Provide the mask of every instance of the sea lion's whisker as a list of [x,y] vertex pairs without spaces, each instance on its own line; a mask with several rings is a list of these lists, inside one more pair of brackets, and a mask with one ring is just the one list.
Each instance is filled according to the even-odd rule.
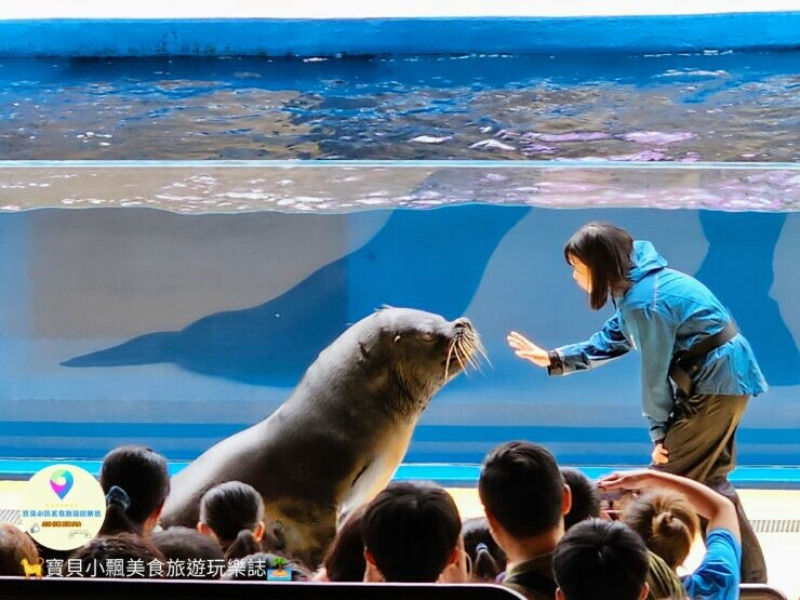
[[492,367],[492,364],[487,352],[479,337],[475,339],[476,344],[475,349],[480,356]]
[[470,352],[468,360],[470,365],[477,371],[482,373],[481,365],[476,356],[475,349],[474,347],[470,348]]
[[456,359],[457,359],[462,370],[465,370],[466,366],[465,361],[461,354],[461,350],[459,346],[456,342],[453,346],[455,353]]
[[469,339],[464,338],[460,344],[461,350],[465,357],[468,364],[474,367],[475,366],[474,351],[474,347]]
[[448,378],[449,374],[449,368],[451,360],[455,345],[456,340],[453,340],[449,347],[448,352],[446,359],[445,366],[445,375],[444,373],[445,382]]
[[466,356],[468,364],[473,367],[476,371],[483,373],[481,365],[480,357],[482,357],[491,365],[489,358],[479,336],[473,332],[467,332],[459,338],[459,346],[463,354]]

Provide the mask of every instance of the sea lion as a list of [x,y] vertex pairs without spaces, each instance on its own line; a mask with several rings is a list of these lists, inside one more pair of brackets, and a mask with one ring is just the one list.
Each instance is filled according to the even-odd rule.
[[287,401],[265,420],[216,444],[174,477],[161,519],[162,526],[196,526],[200,499],[207,490],[224,481],[237,480],[250,484],[262,494],[265,502],[265,519],[273,524],[271,536],[281,543],[285,553],[315,567],[335,533],[337,520],[376,495],[388,483],[405,454],[418,418],[435,393],[468,365],[477,366],[477,357],[484,352],[478,334],[468,319],[462,318],[449,322],[439,315],[418,310],[387,307],[379,310],[348,328],[313,362]]

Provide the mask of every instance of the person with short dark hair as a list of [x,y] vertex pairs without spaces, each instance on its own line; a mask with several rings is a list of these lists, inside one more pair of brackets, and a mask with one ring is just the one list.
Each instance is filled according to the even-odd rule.
[[80,575],[84,577],[114,578],[149,577],[160,578],[166,575],[166,561],[163,555],[150,541],[132,533],[125,532],[116,534],[97,537],[75,551],[63,565],[62,573],[69,576],[75,572],[71,569],[72,560],[80,561],[81,568]]
[[508,565],[503,583],[533,600],[552,600],[556,586],[552,574],[552,554],[564,531],[564,516],[571,508],[571,491],[565,484],[554,456],[544,447],[526,441],[513,441],[501,445],[492,450],[484,460],[479,479],[478,490],[493,537],[508,557]]
[[394,582],[434,582],[439,580],[446,568],[463,560],[463,544],[460,536],[461,520],[456,504],[450,494],[440,486],[432,483],[402,482],[392,482],[369,503],[363,519],[364,553],[367,564],[366,580]]
[[116,448],[108,453],[103,459],[99,476],[101,486],[106,495],[107,508],[105,518],[98,535],[102,536],[125,532],[148,536],[157,523],[162,509],[170,489],[170,481],[166,459],[161,455],[146,447],[129,445]]
[[[164,556],[167,562],[181,562],[187,564],[191,561],[200,561],[203,565],[202,569],[191,569],[180,572],[176,571],[174,577],[179,578],[219,579],[226,566],[224,553],[216,541],[194,529],[183,527],[173,527],[166,530],[153,532],[150,539],[153,544]],[[216,564],[220,568],[212,568]],[[170,576],[169,568],[166,576]]]
[[224,551],[226,559],[239,558],[262,551],[261,542],[265,531],[263,498],[251,485],[238,481],[230,481],[215,486],[207,491],[201,498],[199,520],[197,527],[198,531],[213,538]]
[[556,592],[556,600],[645,600],[649,590],[646,580],[649,566],[647,549],[640,537],[622,523],[598,519],[589,519],[577,524],[568,531],[557,545],[553,558],[553,569],[558,588]]
[[597,485],[580,470],[568,467],[561,467],[560,469],[565,482],[571,490],[572,500],[571,509],[564,517],[565,530],[569,530],[573,525],[586,519],[599,517],[601,510],[601,499]]
[[745,583],[766,583],[766,566],[760,545],[728,476],[735,466],[735,433],[749,399],[766,391],[768,387],[747,339],[738,330],[729,311],[705,285],[689,275],[670,268],[650,241],[634,240],[628,231],[608,223],[592,222],[578,229],[564,245],[564,259],[572,268],[575,281],[588,295],[591,308],[599,311],[610,299],[616,310],[600,331],[584,342],[562,346],[550,351],[540,347],[518,332],[510,331],[507,340],[516,355],[546,369],[553,376],[594,369],[637,348],[641,351],[642,404],[653,446],[652,467],[699,481],[729,498],[737,508],[743,540],[742,576]]

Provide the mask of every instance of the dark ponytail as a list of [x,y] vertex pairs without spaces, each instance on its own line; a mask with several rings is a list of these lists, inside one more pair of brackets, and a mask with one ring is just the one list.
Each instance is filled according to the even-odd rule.
[[99,536],[107,536],[119,533],[130,533],[142,535],[142,526],[131,520],[127,514],[130,504],[130,499],[127,493],[122,487],[114,485],[108,491],[106,495],[106,514],[101,528],[98,533]]
[[329,581],[338,582],[363,582],[366,565],[364,554],[363,529],[364,517],[368,505],[364,504],[349,515],[337,532],[335,537],[326,552],[323,564]]
[[488,547],[485,543],[481,542],[476,545],[475,550],[475,556],[470,574],[473,579],[487,580],[493,582],[502,570],[495,559],[492,555]]
[[[263,500],[258,492],[250,485],[237,481],[230,481],[218,485],[207,491],[201,499],[199,519],[214,533],[227,557],[242,557],[262,550],[253,533],[263,519],[264,511]],[[236,556],[230,556],[235,552]]]
[[494,582],[497,576],[505,569],[507,560],[505,553],[497,544],[490,532],[487,519],[483,517],[465,519],[462,528],[462,536],[464,540],[464,546],[471,563],[470,578],[473,580]]
[[225,552],[225,560],[240,559],[252,554],[258,553],[262,551],[261,545],[256,539],[252,531],[248,529],[242,529],[238,534],[235,540],[230,544]]

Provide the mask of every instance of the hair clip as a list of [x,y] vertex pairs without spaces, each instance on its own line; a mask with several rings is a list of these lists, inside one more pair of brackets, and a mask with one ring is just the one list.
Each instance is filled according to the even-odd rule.
[[117,504],[122,508],[123,512],[127,512],[131,502],[128,493],[122,488],[116,485],[112,485],[106,495],[106,505]]

